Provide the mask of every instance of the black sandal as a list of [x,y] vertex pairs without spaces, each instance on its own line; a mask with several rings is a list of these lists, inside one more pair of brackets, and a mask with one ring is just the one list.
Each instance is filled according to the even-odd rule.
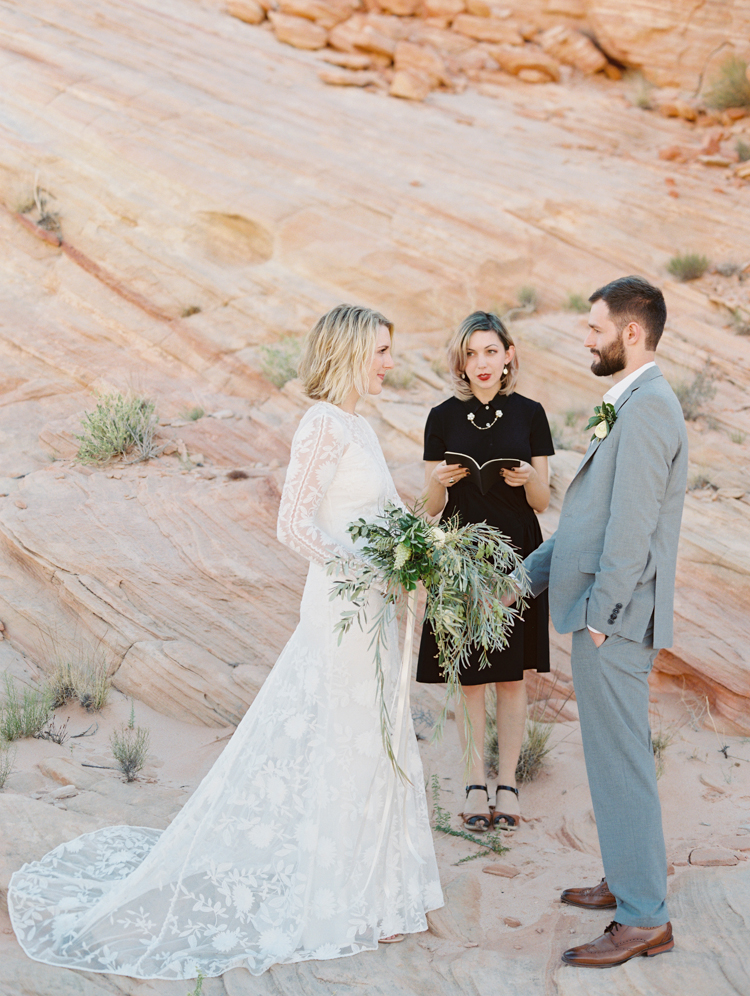
[[493,828],[497,830],[512,831],[517,830],[520,822],[520,816],[507,814],[497,810],[497,793],[500,791],[508,791],[514,793],[518,799],[519,793],[518,789],[507,785],[498,785],[496,788],[496,805],[493,811],[493,817],[492,822]]
[[481,814],[469,814],[463,813],[459,814],[462,819],[464,827],[468,830],[474,832],[486,832],[490,830],[489,794],[486,785],[470,785],[466,787],[466,793],[467,801],[469,793],[473,790],[478,790],[483,791],[487,794],[488,804],[488,810],[487,815]]

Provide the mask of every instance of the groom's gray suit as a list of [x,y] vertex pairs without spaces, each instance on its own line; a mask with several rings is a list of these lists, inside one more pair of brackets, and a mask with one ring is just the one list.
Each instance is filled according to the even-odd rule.
[[[557,532],[524,561],[534,596],[548,587],[552,622],[559,633],[573,632],[572,668],[588,775],[607,884],[617,899],[617,923],[652,928],[666,923],[666,859],[648,716],[648,677],[658,648],[671,646],[675,569],[688,463],[687,435],[680,404],[657,367],[650,367],[628,387],[614,405],[618,416],[607,438],[592,442],[565,496]],[[606,641],[597,650],[587,626],[606,634]]]

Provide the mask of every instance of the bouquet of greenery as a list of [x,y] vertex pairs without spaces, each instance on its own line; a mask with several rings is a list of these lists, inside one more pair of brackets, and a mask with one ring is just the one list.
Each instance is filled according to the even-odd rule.
[[[426,590],[425,621],[431,623],[438,648],[438,662],[447,687],[446,703],[436,726],[437,735],[442,730],[451,698],[460,693],[460,674],[474,648],[480,650],[480,667],[488,666],[487,653],[507,647],[509,632],[517,616],[524,610],[528,584],[521,558],[498,530],[484,523],[459,526],[456,519],[435,527],[415,513],[389,504],[374,522],[360,518],[347,527],[353,539],[367,540],[356,552],[362,558],[353,568],[351,562],[330,561],[328,573],[346,573],[346,580],[334,580],[331,598],[341,597],[354,604],[352,609],[344,610],[335,630],[339,633],[339,642],[355,621],[363,629],[369,622],[378,684],[382,735],[385,749],[394,766],[398,767],[390,741],[391,724],[385,697],[381,650],[386,644],[386,630],[393,608],[407,611],[407,626],[412,626],[416,587],[421,580]],[[366,604],[371,587],[381,591],[385,599],[372,620],[367,619]],[[503,596],[510,593],[517,599],[514,608],[502,605]]]

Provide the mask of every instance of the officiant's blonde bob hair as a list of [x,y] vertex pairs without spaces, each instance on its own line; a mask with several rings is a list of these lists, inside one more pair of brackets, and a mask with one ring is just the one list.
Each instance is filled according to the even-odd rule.
[[512,338],[500,318],[493,313],[477,311],[468,316],[453,335],[447,346],[449,372],[451,376],[454,393],[460,399],[467,400],[474,396],[470,384],[464,373],[467,360],[467,353],[471,336],[477,331],[490,331],[496,334],[506,350],[513,346],[514,354],[511,360],[507,363],[508,373],[503,376],[498,393],[502,395],[509,395],[514,392],[518,377],[519,369],[518,355]]
[[387,326],[392,338],[394,325],[379,312],[360,306],[340,304],[321,317],[306,337],[298,371],[304,393],[312,399],[325,401],[339,405],[347,399],[354,387],[361,397],[368,393],[369,381],[369,369],[375,353],[379,326]]

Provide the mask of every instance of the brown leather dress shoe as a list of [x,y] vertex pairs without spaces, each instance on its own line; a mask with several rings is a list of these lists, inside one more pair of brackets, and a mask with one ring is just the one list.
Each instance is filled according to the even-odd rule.
[[646,928],[623,925],[613,921],[605,930],[604,934],[592,942],[568,950],[562,956],[562,960],[568,964],[581,967],[606,968],[622,964],[635,956],[653,956],[670,950],[675,946],[670,922],[656,928]]
[[561,901],[574,906],[589,909],[599,910],[616,908],[617,904],[616,897],[609,891],[605,877],[599,884],[593,887],[575,888],[566,889],[561,894]]

